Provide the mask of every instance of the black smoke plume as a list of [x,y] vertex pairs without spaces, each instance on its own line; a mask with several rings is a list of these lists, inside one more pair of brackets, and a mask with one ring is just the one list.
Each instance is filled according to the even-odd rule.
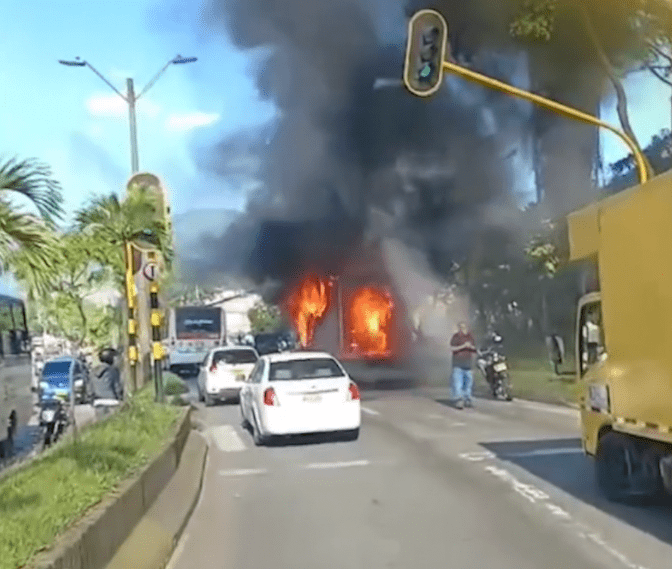
[[[251,196],[247,210],[220,240],[209,243],[214,271],[240,271],[260,280],[264,278],[287,279],[310,267],[335,271],[366,231],[372,206],[390,213],[402,225],[419,235],[425,247],[457,255],[469,250],[471,233],[482,223],[482,206],[510,192],[511,181],[504,156],[520,136],[520,126],[527,120],[526,109],[505,96],[451,80],[432,101],[418,100],[402,87],[374,90],[376,78],[401,78],[404,39],[391,46],[377,35],[375,18],[385,18],[396,6],[390,1],[386,7],[371,0],[343,0],[335,3],[317,0],[217,0],[210,4],[203,18],[214,30],[224,29],[240,49],[270,48],[270,54],[257,70],[256,83],[263,96],[274,101],[279,112],[272,136],[261,134],[241,151],[240,136],[211,150],[207,162],[201,165],[226,176],[241,176],[240,171],[226,171],[233,154],[248,153],[256,167],[250,174],[262,183]],[[481,57],[480,69],[506,79],[511,69],[510,58]],[[463,38],[470,55],[482,53]],[[406,36],[402,16],[398,36]]]

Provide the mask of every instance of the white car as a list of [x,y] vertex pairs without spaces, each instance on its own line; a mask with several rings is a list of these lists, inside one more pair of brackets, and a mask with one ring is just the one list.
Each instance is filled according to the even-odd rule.
[[252,429],[255,445],[264,445],[274,437],[313,433],[342,432],[349,441],[358,439],[361,422],[360,393],[358,388],[338,361],[328,353],[301,351],[269,354],[261,357],[242,389],[240,395],[240,406],[243,423]]
[[241,388],[245,383],[259,359],[259,355],[254,348],[243,346],[234,346],[230,347],[218,347],[211,350],[206,357],[201,367],[197,381],[199,399],[209,406],[215,402],[239,398]]

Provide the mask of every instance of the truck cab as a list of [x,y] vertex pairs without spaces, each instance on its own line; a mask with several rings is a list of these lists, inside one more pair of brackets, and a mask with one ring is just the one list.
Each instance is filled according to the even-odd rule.
[[656,177],[644,184],[619,193],[574,213],[567,218],[570,261],[591,261],[598,269],[600,289],[586,295],[579,301],[576,322],[576,374],[583,387],[580,400],[583,448],[595,461],[597,481],[608,498],[619,501],[638,496],[653,496],[663,489],[672,491],[672,245],[672,172]]

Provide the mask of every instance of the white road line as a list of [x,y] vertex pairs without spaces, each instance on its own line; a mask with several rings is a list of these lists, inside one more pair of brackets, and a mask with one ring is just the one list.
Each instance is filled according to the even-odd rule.
[[361,407],[361,411],[367,414],[372,415],[380,415],[380,413],[379,412],[369,408],[365,407]]
[[189,534],[185,532],[182,536],[174,550],[168,563],[165,569],[174,569],[176,566],[183,552],[187,542]]
[[241,438],[237,433],[232,425],[224,425],[215,427],[210,430],[210,435],[220,450],[224,452],[237,452],[246,450],[246,446]]
[[546,508],[554,515],[564,520],[570,524],[581,538],[588,539],[620,562],[629,569],[647,569],[644,567],[634,563],[623,554],[610,545],[600,536],[581,524],[573,520],[570,514],[555,504],[548,502],[550,496],[538,488],[532,485],[523,483],[516,479],[511,473],[506,470],[491,466],[486,466],[485,470],[501,480],[510,484],[514,491],[532,503],[543,502]]
[[220,476],[230,477],[249,476],[265,474],[268,472],[266,469],[233,469],[231,470],[220,470],[219,473]]
[[313,463],[309,464],[304,467],[306,469],[327,469],[344,468],[356,466],[366,466],[371,464],[369,460],[356,460],[358,461],[323,463]]
[[540,456],[566,455],[571,454],[583,454],[583,449],[575,447],[565,447],[567,448],[544,449],[540,449],[532,451],[517,453],[506,453],[499,456],[504,459],[513,458],[520,458]]

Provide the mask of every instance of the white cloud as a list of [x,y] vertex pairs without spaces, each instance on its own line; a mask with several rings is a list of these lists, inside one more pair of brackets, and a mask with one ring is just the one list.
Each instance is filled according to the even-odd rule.
[[179,114],[181,115],[175,114],[170,115],[166,122],[166,128],[171,131],[177,132],[186,131],[196,128],[212,125],[220,119],[220,115],[217,113],[191,112],[193,113]]
[[[128,117],[128,103],[117,94],[106,94],[104,95],[95,95],[89,98],[86,102],[87,109],[91,115],[102,117]],[[150,100],[142,99],[136,103],[137,113],[140,115],[147,116],[154,119],[160,112],[161,108]]]

